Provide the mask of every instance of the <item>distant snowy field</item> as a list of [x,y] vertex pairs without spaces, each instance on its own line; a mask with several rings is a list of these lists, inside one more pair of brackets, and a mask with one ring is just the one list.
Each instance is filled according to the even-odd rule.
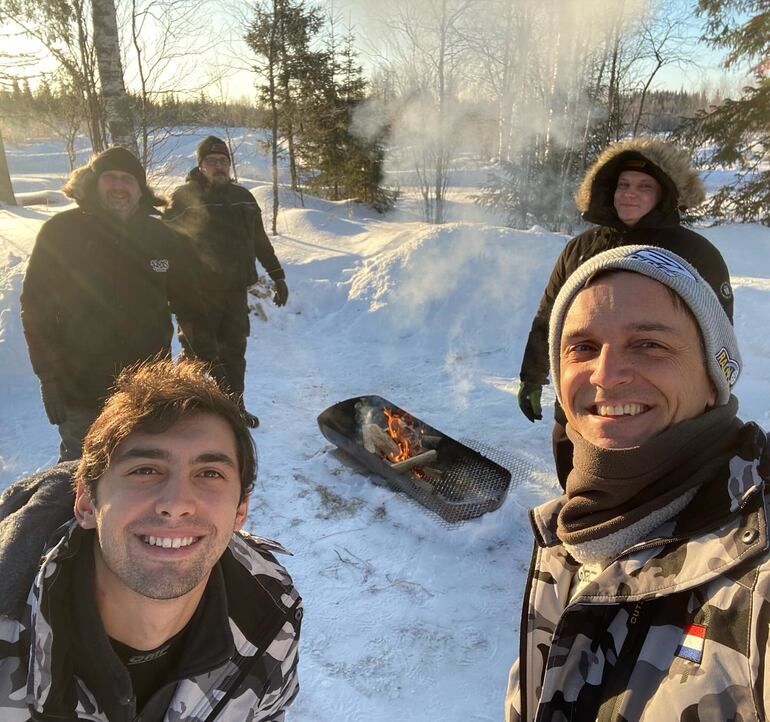
[[[288,717],[293,722],[435,722],[499,721],[508,668],[517,653],[520,604],[532,543],[526,510],[558,493],[550,456],[551,409],[545,409],[545,421],[532,425],[520,413],[516,404],[517,374],[531,319],[553,263],[567,237],[535,229],[513,230],[493,225],[467,199],[467,188],[478,182],[479,170],[454,176],[450,222],[437,228],[417,221],[409,203],[386,218],[352,204],[283,196],[275,248],[286,269],[291,298],[283,310],[267,304],[268,323],[254,317],[247,358],[247,404],[263,421],[255,434],[261,465],[247,528],[280,541],[296,555],[285,560],[307,604],[301,643],[301,692]],[[321,437],[315,417],[330,404],[360,394],[381,395],[457,439],[476,439],[522,461],[530,471],[496,512],[454,527],[444,524],[411,501],[380,486]],[[54,141],[7,147],[15,190],[21,195],[47,196],[49,204],[0,210],[0,489],[25,474],[55,463],[58,437],[43,413],[38,384],[29,364],[19,318],[19,295],[26,262],[41,223],[65,207],[59,189],[67,175],[66,155]],[[736,296],[736,325],[746,368],[737,389],[743,416],[770,428],[770,337],[770,229],[752,224],[698,229],[720,248],[731,270]],[[238,175],[269,215],[268,163],[257,137],[237,133]],[[194,164],[194,146],[204,132],[167,143],[155,186],[168,192]],[[553,391],[547,386],[543,401],[552,407]]]

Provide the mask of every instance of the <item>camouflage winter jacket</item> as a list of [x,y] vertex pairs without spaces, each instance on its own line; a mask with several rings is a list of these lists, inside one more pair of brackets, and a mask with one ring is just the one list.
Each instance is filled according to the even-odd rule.
[[[24,570],[19,570],[19,554],[8,554],[9,542],[15,538],[23,555],[30,547],[17,534],[30,532],[28,517],[19,524],[14,516],[36,514],[39,524],[55,524],[67,505],[62,501],[69,469],[61,465],[38,483],[19,482],[0,499],[0,536],[5,547],[0,554],[0,574],[7,570],[12,579],[24,578],[32,568],[38,570],[26,602],[19,605],[9,592],[3,592],[0,619],[0,719],[4,722],[35,720],[89,720],[103,722],[236,722],[284,722],[284,712],[298,692],[297,663],[302,603],[285,569],[275,559],[271,552],[283,550],[278,544],[243,533],[234,534],[227,550],[213,571],[207,592],[209,608],[201,618],[207,623],[191,627],[179,668],[191,672],[161,687],[137,714],[129,675],[112,650],[103,629],[82,644],[90,659],[84,667],[96,670],[87,681],[75,671],[84,668],[83,660],[73,659],[78,648],[70,636],[78,615],[72,606],[84,604],[73,587],[71,569],[77,554],[92,547],[83,543],[88,535],[71,519],[54,531],[42,556],[27,554]],[[50,491],[55,484],[64,491]]]
[[632,722],[739,720],[743,722],[766,720],[770,697],[770,553],[768,549],[768,500],[765,480],[770,479],[766,434],[754,424],[746,424],[741,433],[738,448],[723,476],[703,487],[685,511],[621,554],[570,600],[571,585],[579,567],[555,535],[556,517],[566,498],[561,497],[531,511],[536,540],[523,606],[519,660],[512,666],[505,704],[505,722],[558,720]]

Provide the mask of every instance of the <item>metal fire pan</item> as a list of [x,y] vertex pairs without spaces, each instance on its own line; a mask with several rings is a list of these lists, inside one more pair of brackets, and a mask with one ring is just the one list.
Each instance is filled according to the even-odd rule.
[[[493,461],[410,414],[395,404],[379,396],[369,395],[351,398],[329,407],[318,416],[318,425],[325,438],[360,462],[368,469],[384,479],[387,485],[408,495],[450,523],[476,517],[500,507],[506,496],[511,480],[511,472]],[[392,469],[389,463],[376,454],[370,452],[363,446],[362,427],[365,423],[376,423],[386,429],[385,408],[411,418],[413,424],[433,440],[426,448],[435,448],[439,458],[429,466],[441,472],[438,480],[418,478],[408,472],[399,472]]]

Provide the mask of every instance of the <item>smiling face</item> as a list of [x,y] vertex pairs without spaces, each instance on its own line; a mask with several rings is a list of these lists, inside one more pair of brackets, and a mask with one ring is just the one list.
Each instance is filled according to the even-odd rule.
[[141,190],[138,181],[132,174],[117,170],[108,170],[99,174],[97,181],[97,194],[100,204],[123,220],[127,220],[137,208],[141,195]]
[[226,155],[219,153],[210,153],[204,157],[199,166],[200,171],[212,186],[225,186],[230,180],[230,160]]
[[81,527],[96,530],[96,580],[99,593],[120,598],[130,597],[132,592],[153,599],[175,599],[202,594],[212,568],[224,552],[233,532],[242,528],[247,512],[248,498],[241,501],[241,485],[234,432],[226,421],[213,413],[199,412],[182,418],[164,432],[156,434],[137,432],[131,434],[118,446],[110,464],[96,484],[96,498],[92,500],[81,481],[76,492],[75,513]]
[[633,226],[659,203],[662,197],[662,187],[656,179],[644,173],[627,170],[620,172],[614,196],[614,206],[620,220],[628,226]]
[[666,287],[654,280],[636,273],[617,272],[604,275],[577,294],[565,317],[560,347],[560,394],[569,425],[589,442],[604,449],[636,447],[675,423],[700,415],[715,403],[716,394],[707,372],[701,338],[696,324],[686,310],[675,303]]

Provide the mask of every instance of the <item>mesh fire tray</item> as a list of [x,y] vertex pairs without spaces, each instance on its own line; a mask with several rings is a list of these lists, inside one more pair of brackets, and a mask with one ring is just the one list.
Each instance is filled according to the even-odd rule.
[[476,517],[500,507],[506,496],[511,480],[511,472],[477,452],[418,419],[382,397],[371,395],[352,398],[333,405],[319,415],[318,422],[321,432],[332,443],[352,456],[370,470],[384,479],[394,489],[404,492],[448,522],[455,522]]

